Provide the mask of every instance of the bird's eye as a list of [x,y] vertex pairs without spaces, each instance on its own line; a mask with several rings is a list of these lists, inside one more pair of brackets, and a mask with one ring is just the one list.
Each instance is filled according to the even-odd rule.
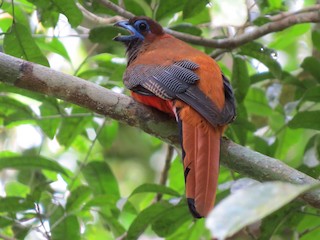
[[147,29],[147,24],[143,22],[139,24],[139,30],[142,31],[146,31]]

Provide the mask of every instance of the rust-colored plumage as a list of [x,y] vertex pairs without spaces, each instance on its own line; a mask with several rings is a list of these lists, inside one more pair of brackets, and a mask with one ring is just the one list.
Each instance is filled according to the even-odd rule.
[[217,184],[219,165],[220,139],[226,125],[235,118],[235,110],[233,93],[229,82],[222,74],[216,62],[211,58],[200,51],[164,32],[159,24],[147,17],[136,17],[124,22],[118,22],[118,26],[128,29],[131,35],[127,36],[119,36],[114,39],[123,42],[127,45],[128,65],[124,77],[124,84],[132,91],[132,95],[137,101],[156,108],[162,111],[176,116],[181,133],[181,142],[186,185],[186,195],[191,212],[196,217],[205,217],[213,207]]

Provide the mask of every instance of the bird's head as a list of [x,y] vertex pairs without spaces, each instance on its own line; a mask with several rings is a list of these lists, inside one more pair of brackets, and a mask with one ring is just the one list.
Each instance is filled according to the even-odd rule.
[[164,33],[162,26],[150,18],[146,17],[134,17],[126,21],[121,21],[116,23],[115,26],[120,27],[127,30],[130,34],[131,35],[119,35],[113,39],[116,41],[125,42],[123,43],[128,44],[131,42],[150,40],[154,39],[157,36],[163,35]]

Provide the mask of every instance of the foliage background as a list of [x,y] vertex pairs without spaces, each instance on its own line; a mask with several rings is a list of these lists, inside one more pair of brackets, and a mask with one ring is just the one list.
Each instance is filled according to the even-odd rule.
[[[205,225],[205,220],[193,221],[185,205],[183,172],[179,156],[175,153],[167,154],[170,148],[163,142],[136,129],[67,102],[0,83],[0,222],[0,239],[135,239],[143,233],[141,239],[210,239],[211,234]],[[292,26],[280,32],[272,33],[234,48],[232,46],[216,49],[199,45],[194,46],[217,58],[225,75],[230,78],[236,94],[238,114],[236,121],[227,129],[226,136],[235,142],[266,155],[276,158],[297,169],[315,178],[319,178],[320,128],[320,70],[320,32],[318,24],[305,23]],[[125,68],[125,52],[122,45],[111,40],[120,30],[113,28],[112,23],[121,18],[99,1],[89,0],[76,1],[44,0],[1,1],[0,28],[2,32],[1,49],[4,53],[80,77],[118,92],[127,93],[122,84],[122,74]],[[272,0],[242,1],[209,1],[123,0],[115,3],[136,15],[146,15],[155,18],[165,27],[188,34],[217,39],[238,36],[266,23],[276,20],[271,18],[282,12],[293,13],[302,9],[309,11],[318,6],[316,1],[309,0],[289,1]],[[233,239],[316,239],[320,238],[320,224],[319,211],[299,201],[293,201],[277,211],[267,209],[268,217],[237,234]],[[218,202],[237,188],[252,184],[253,180],[222,167],[220,168]],[[166,158],[172,160],[165,186],[159,184]],[[249,197],[239,200],[245,202],[258,201]],[[263,193],[260,198],[268,198]]]

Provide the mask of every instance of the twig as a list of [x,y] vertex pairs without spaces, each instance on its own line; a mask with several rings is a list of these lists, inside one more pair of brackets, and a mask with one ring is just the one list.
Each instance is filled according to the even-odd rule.
[[115,4],[110,1],[106,0],[99,0],[100,3],[106,7],[112,10],[121,16],[125,18],[129,18],[127,19],[134,17],[134,14],[128,11],[127,11],[119,6]]
[[257,39],[261,37],[270,33],[275,32],[281,31],[289,27],[293,26],[297,24],[315,22],[320,22],[320,14],[317,12],[310,12],[306,13],[301,13],[294,15],[289,16],[279,21],[267,23],[259,27],[256,27],[249,32],[246,32],[236,37],[221,39],[215,39],[217,40],[202,38],[204,37],[191,36],[193,35],[177,32],[169,29],[165,29],[167,33],[171,34],[180,39],[191,43],[208,47],[219,48],[223,48],[232,49],[249,42]]
[[85,166],[88,161],[94,146],[97,141],[100,134],[106,123],[107,119],[105,118],[102,124],[98,127],[96,131],[96,135],[94,139],[92,140],[91,145],[88,151],[87,152],[85,157],[76,171],[69,185],[70,187],[71,190],[73,186],[73,185],[75,182],[75,181],[79,175],[79,174],[84,166]]
[[[272,32],[280,31],[297,24],[315,22],[320,22],[319,6],[317,4],[316,6],[300,10],[294,13],[278,14],[269,18],[276,20],[255,28],[236,37],[231,37],[223,39],[209,39],[179,32],[166,28],[165,31],[170,34],[182,40],[195,44],[208,47],[217,48],[221,48],[232,49],[249,42],[257,39]],[[135,15],[127,11],[115,4],[107,0],[100,0],[100,3],[106,7],[112,10],[121,16],[126,18],[130,18]]]
[[309,228],[305,230],[299,234],[299,239],[303,237],[305,235],[309,234],[309,233],[314,231],[320,228],[320,225],[316,226],[311,228]]
[[[90,82],[54,70],[46,67],[35,64],[1,53],[0,54],[0,81],[6,84],[10,84],[14,86],[65,100],[91,110],[97,113],[105,115],[126,124],[137,127],[146,132],[163,140],[172,145],[179,146],[179,140],[176,122],[171,118],[164,114],[136,102],[131,98],[124,95],[116,93]],[[296,184],[319,184],[319,181],[299,171],[288,166],[284,163],[276,159],[266,156],[234,143],[226,139],[222,139],[221,150],[221,163],[230,169],[261,181],[274,181],[272,180],[284,181]],[[304,193],[301,197],[304,201],[317,208],[320,208],[320,190]]]
[[44,229],[44,233],[41,231],[48,240],[52,239],[51,238],[50,234],[47,230],[45,226],[43,221],[42,216],[39,205],[38,203],[35,203],[35,210],[39,220],[42,228]]
[[107,18],[98,16],[94,14],[89,11],[79,3],[77,3],[77,7],[81,10],[85,18],[88,19],[88,20],[101,25],[105,25],[114,23],[118,21],[123,20],[123,17],[119,16],[115,16],[109,17]]
[[312,12],[315,11],[319,11],[320,9],[320,4],[316,4],[316,5],[311,6],[303,8],[303,9],[293,12],[283,12],[279,14],[271,16],[265,16],[268,18],[272,21],[278,21],[284,18],[294,15],[302,13]]
[[16,240],[16,238],[12,238],[4,235],[2,234],[0,234],[0,239],[7,240]]
[[[165,186],[167,181],[168,175],[169,169],[170,171],[171,162],[173,155],[174,151],[174,147],[170,145],[168,145],[167,148],[167,152],[165,160],[165,164],[162,172],[160,178],[159,184]],[[155,201],[157,202],[161,200],[163,195],[160,193],[159,192],[156,196]]]

